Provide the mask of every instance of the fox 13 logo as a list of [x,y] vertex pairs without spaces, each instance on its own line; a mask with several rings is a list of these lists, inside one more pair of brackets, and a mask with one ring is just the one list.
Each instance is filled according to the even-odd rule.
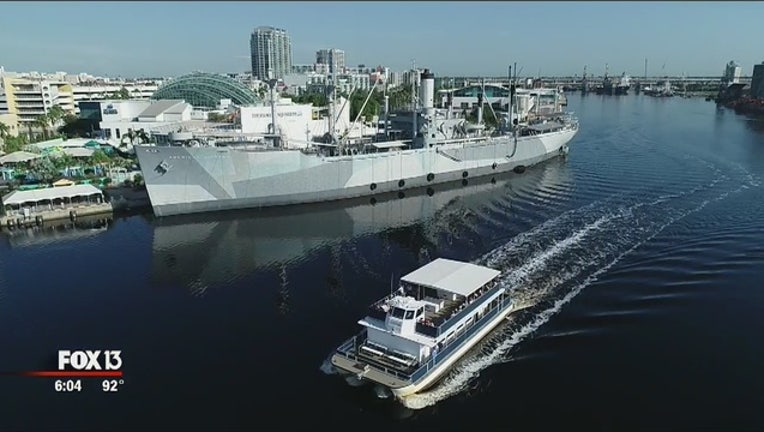
[[85,371],[110,370],[116,371],[121,369],[123,363],[121,357],[121,350],[58,350],[58,370],[62,371],[69,370]]

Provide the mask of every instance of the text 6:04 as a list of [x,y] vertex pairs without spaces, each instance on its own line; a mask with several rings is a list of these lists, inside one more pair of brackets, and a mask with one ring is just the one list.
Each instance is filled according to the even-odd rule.
[[81,380],[56,380],[54,383],[54,388],[56,392],[73,392],[75,391],[80,392],[82,389],[82,385]]

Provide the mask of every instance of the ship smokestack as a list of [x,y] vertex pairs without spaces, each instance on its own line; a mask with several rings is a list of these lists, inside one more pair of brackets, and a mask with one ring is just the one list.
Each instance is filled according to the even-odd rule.
[[421,75],[421,81],[420,94],[423,111],[426,116],[432,116],[434,113],[434,74],[429,71],[429,69],[425,69]]
[[[483,95],[481,90],[481,93],[478,93],[477,100],[477,123],[478,125],[482,125],[483,121]],[[481,85],[481,89],[482,91],[482,87]]]
[[448,111],[447,118],[449,119],[453,118],[453,92],[454,91],[450,90],[447,95],[447,105]]

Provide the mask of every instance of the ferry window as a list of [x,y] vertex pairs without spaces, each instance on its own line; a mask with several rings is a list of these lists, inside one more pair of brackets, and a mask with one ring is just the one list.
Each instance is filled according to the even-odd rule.
[[413,319],[414,317],[414,312],[416,311],[411,310],[407,310],[409,311],[406,311],[405,319]]
[[423,306],[421,309],[420,307],[418,311],[417,312],[417,316],[421,316],[423,314],[424,310]]
[[404,310],[396,307],[392,309],[392,316],[396,318],[402,319],[404,316]]

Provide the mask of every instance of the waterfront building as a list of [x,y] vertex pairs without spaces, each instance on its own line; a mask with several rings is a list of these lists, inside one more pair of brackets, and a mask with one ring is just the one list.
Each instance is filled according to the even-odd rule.
[[74,103],[73,86],[65,81],[53,81],[45,79],[21,78],[3,74],[0,78],[0,114],[16,114],[19,125],[22,129],[33,125],[39,116],[47,114],[53,106],[60,106],[65,112],[73,114],[76,112]]
[[731,61],[726,65],[722,81],[725,84],[739,84],[740,80],[742,68],[733,61]]
[[333,48],[331,49],[322,49],[316,52],[316,63],[319,64],[328,65],[328,73],[335,74],[343,73],[345,69],[345,52],[342,50]]
[[184,101],[172,99],[155,101],[143,100],[111,100],[94,102],[100,105],[101,119],[99,126],[103,132],[104,138],[117,145],[125,142],[130,130],[135,131],[143,130],[147,135],[158,126],[169,127],[177,129],[181,128],[184,122],[192,121],[192,106]]
[[755,98],[764,98],[764,61],[760,64],[754,65],[751,83],[751,96]]
[[286,30],[269,26],[262,26],[256,28],[251,35],[250,43],[252,72],[253,76],[260,80],[265,81],[271,78],[276,79],[281,79],[287,74],[291,72],[292,60],[292,51],[290,38]]

